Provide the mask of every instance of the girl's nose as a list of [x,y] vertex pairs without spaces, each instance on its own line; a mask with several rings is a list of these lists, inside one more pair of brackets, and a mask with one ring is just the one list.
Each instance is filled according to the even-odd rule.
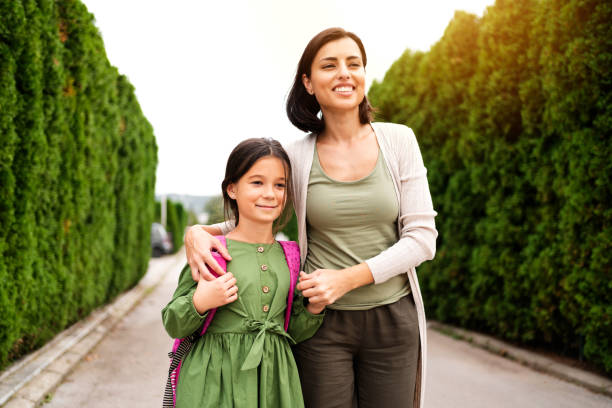
[[263,193],[265,197],[273,197],[274,195],[274,190],[273,185],[266,185],[264,189]]

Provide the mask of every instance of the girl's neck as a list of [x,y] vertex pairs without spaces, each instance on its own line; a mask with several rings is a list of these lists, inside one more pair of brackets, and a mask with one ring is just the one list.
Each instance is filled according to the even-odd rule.
[[263,224],[251,222],[250,220],[241,218],[237,227],[229,233],[227,234],[227,238],[248,243],[274,243],[274,235],[272,229],[272,223],[268,224]]
[[362,138],[370,133],[370,124],[360,124],[358,107],[357,110],[345,111],[330,111],[326,110],[323,115],[325,119],[325,129],[319,136],[318,141],[338,143],[351,143]]

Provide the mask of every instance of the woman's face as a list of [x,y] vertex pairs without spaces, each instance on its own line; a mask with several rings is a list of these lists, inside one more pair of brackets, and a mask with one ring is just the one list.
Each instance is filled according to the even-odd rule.
[[312,63],[310,79],[304,74],[302,78],[303,83],[308,93],[315,96],[322,110],[349,110],[358,109],[359,104],[363,101],[365,93],[365,70],[360,49],[356,42],[348,36],[341,39],[329,42],[319,49]]

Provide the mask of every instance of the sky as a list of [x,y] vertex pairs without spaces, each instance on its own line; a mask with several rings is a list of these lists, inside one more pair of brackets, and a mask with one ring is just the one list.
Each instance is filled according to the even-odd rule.
[[285,100],[295,74],[298,61],[308,41],[319,32],[330,27],[341,27],[358,35],[363,41],[368,59],[366,70],[367,87],[375,80],[382,80],[387,69],[406,49],[426,51],[439,40],[457,9],[481,15],[495,0],[369,0],[314,0],[304,1],[282,0],[218,1],[198,0],[81,0],[95,17],[95,23],[102,35],[109,60],[135,87],[137,97],[144,114],[153,126],[158,146],[156,194],[219,195],[227,157],[233,148],[242,140],[249,137],[272,137],[285,144],[305,134],[292,126],[285,115]]

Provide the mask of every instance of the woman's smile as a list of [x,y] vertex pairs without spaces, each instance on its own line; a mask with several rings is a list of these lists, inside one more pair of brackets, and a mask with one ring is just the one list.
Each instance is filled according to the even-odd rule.
[[355,86],[348,84],[341,84],[336,86],[332,89],[332,90],[338,94],[344,96],[351,96],[355,90]]

